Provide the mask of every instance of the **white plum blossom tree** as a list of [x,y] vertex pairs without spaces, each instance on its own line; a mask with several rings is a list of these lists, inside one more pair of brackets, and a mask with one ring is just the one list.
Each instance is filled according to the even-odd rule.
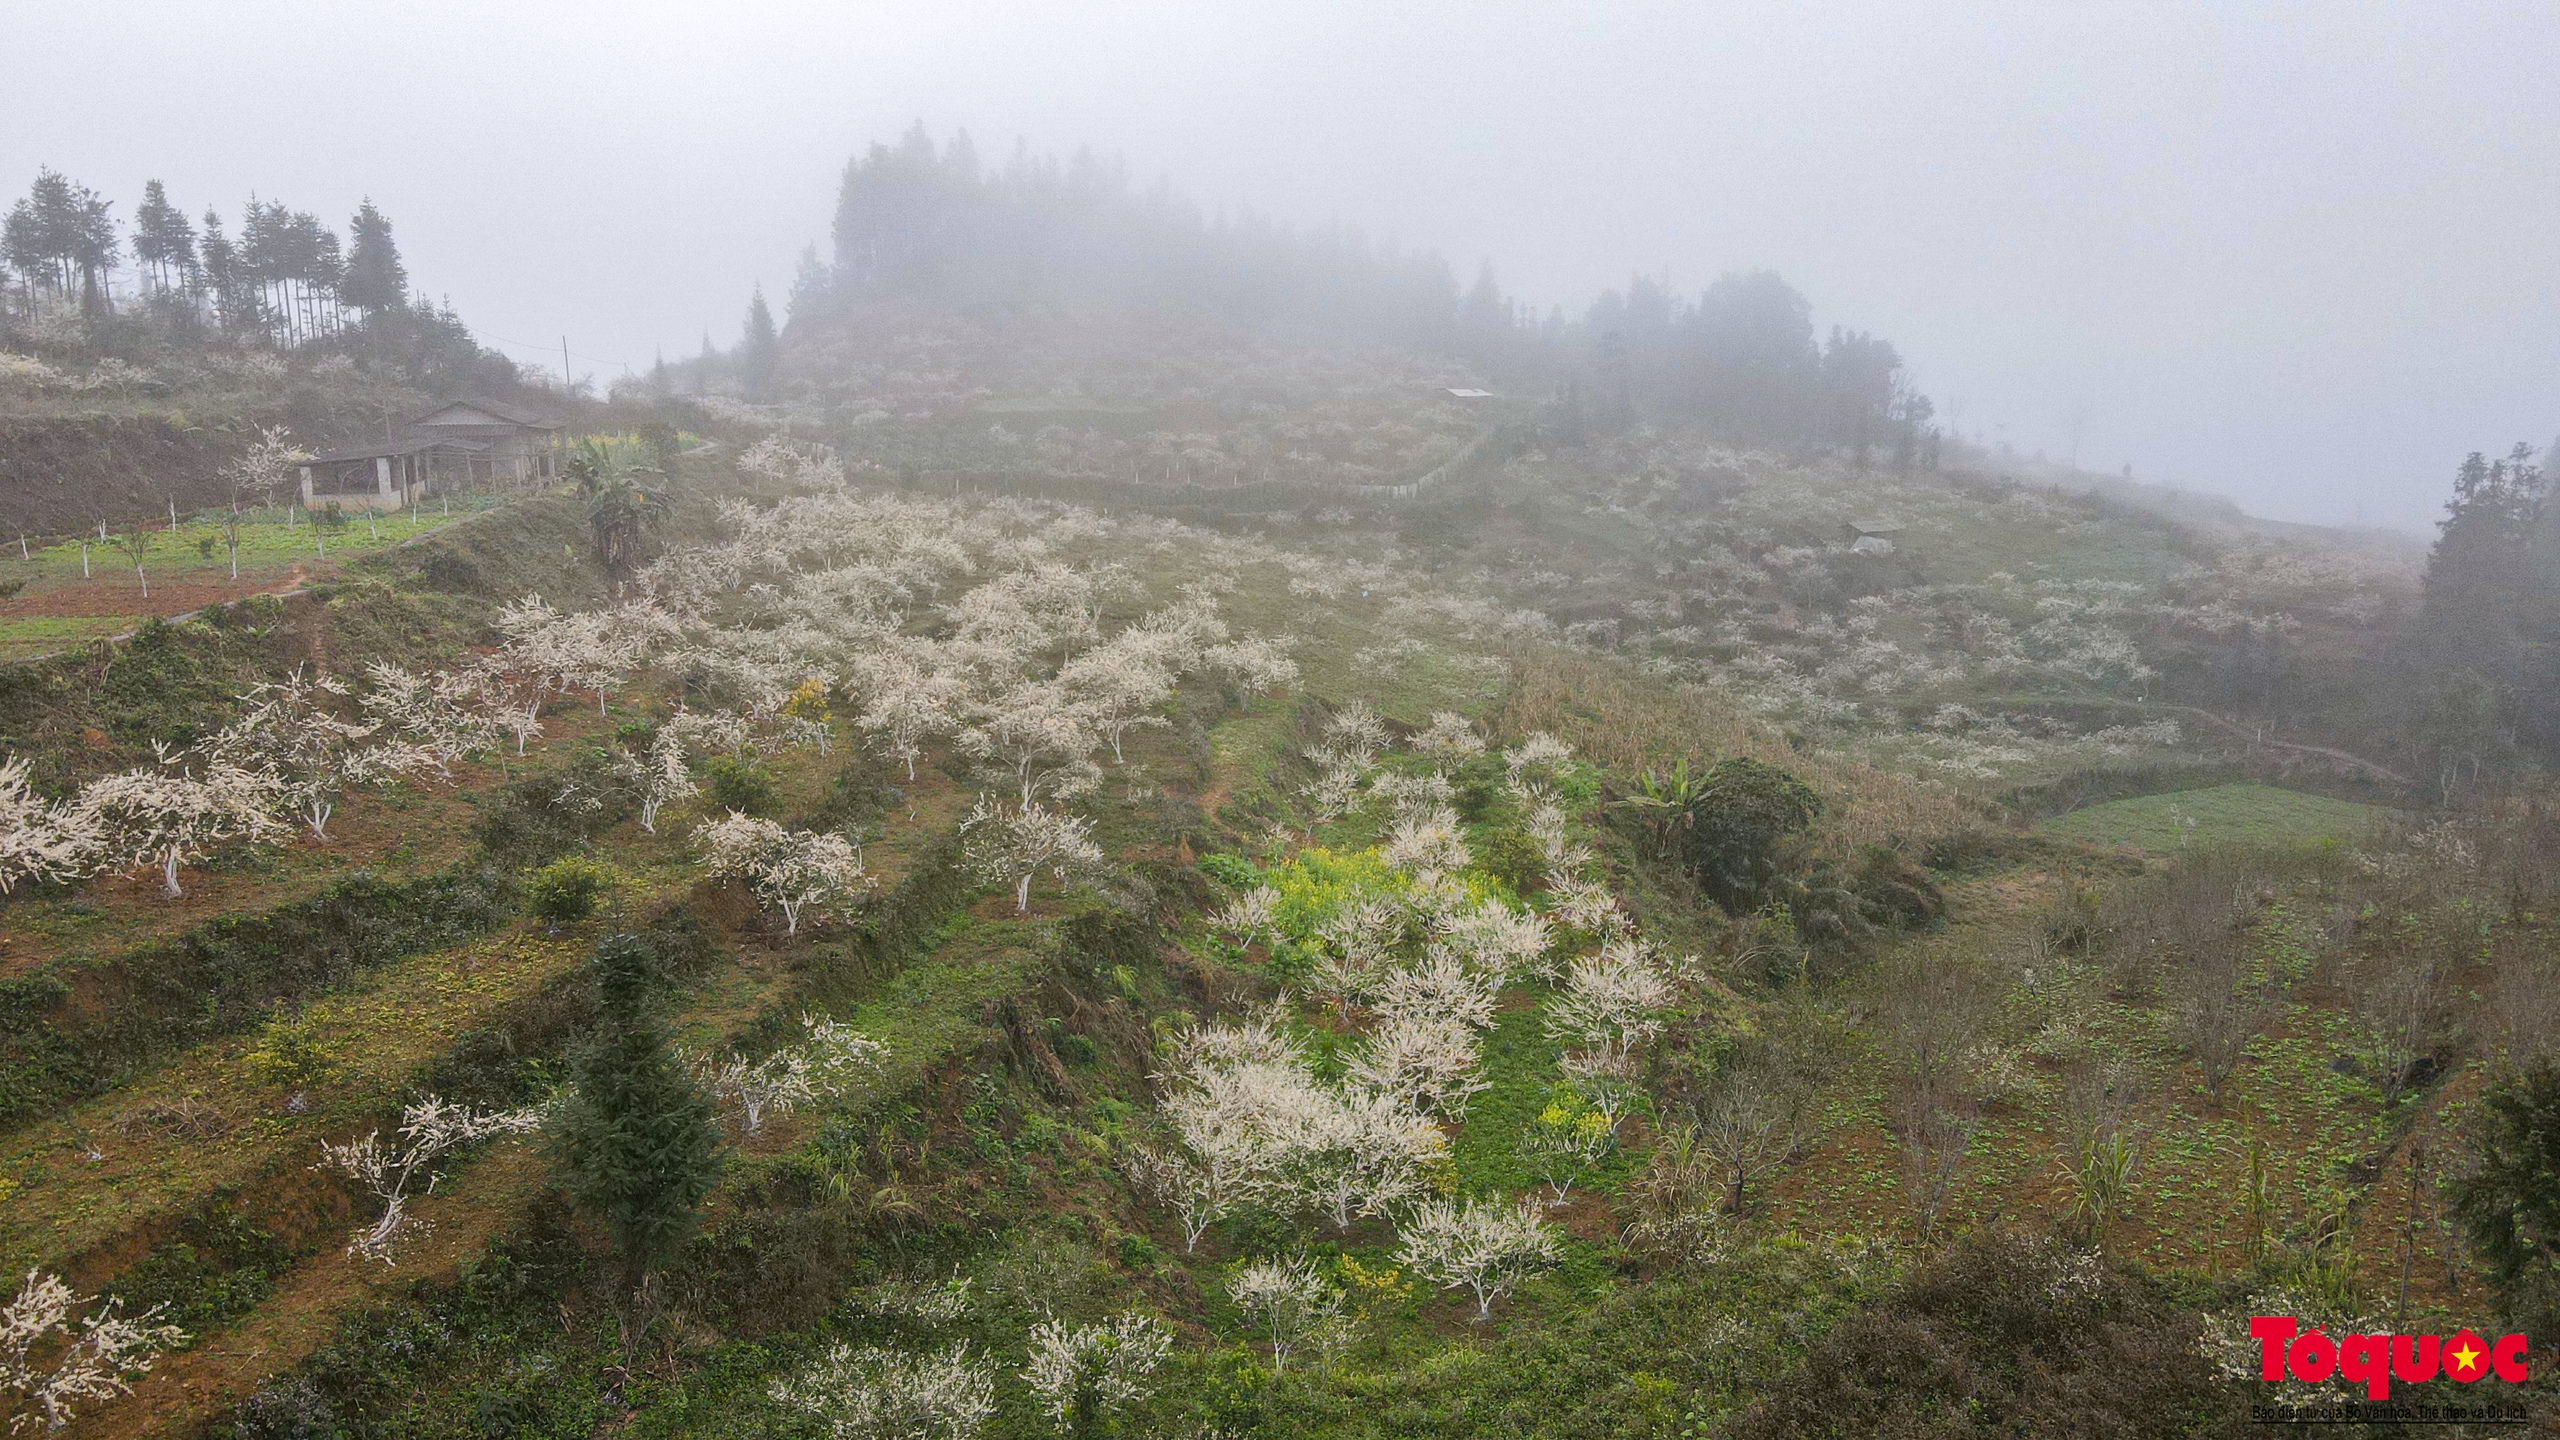
[[1063,1434],[1088,1435],[1101,1423],[1146,1398],[1149,1379],[1171,1351],[1172,1339],[1155,1319],[1132,1311],[1095,1325],[1072,1325],[1052,1317],[1035,1324],[1029,1333],[1030,1359],[1021,1372],[1026,1386],[1040,1398],[1042,1411]]
[[1631,1063],[1634,1051],[1665,1027],[1664,1010],[1675,1000],[1674,986],[1648,943],[1622,938],[1608,942],[1598,954],[1576,959],[1568,970],[1563,989],[1549,1002],[1543,1024],[1549,1037],[1596,1054],[1614,1063]]
[[1592,935],[1623,939],[1633,931],[1632,923],[1621,907],[1617,894],[1603,881],[1576,878],[1563,880],[1553,884],[1551,914],[1574,928]]
[[1364,1003],[1374,996],[1377,984],[1395,960],[1405,938],[1406,918],[1397,905],[1385,900],[1365,900],[1344,906],[1318,928],[1317,938],[1322,948],[1310,978],[1316,993],[1346,1015],[1353,1004]]
[[431,1193],[440,1178],[437,1163],[461,1146],[499,1134],[523,1133],[539,1126],[543,1112],[534,1108],[500,1111],[477,1110],[430,1095],[404,1108],[395,1143],[385,1146],[377,1129],[360,1140],[337,1145],[323,1142],[321,1167],[349,1176],[384,1205],[377,1220],[353,1232],[345,1252],[351,1257],[390,1263],[401,1238],[423,1232],[427,1224],[409,1213],[409,1204],[416,1194]]
[[1256,938],[1272,930],[1281,893],[1275,887],[1265,884],[1256,886],[1234,897],[1212,920],[1213,927],[1231,937],[1238,946],[1250,945]]
[[1484,976],[1496,989],[1515,973],[1543,976],[1553,973],[1547,954],[1552,941],[1552,926],[1542,914],[1515,910],[1489,897],[1472,908],[1443,917],[1430,948],[1455,957]]
[[1456,763],[1485,752],[1486,742],[1465,717],[1455,712],[1441,711],[1433,714],[1428,725],[1410,738],[1409,744],[1416,752],[1444,763]]
[[640,804],[640,823],[645,831],[656,834],[655,821],[666,805],[691,798],[699,789],[686,762],[683,736],[667,726],[661,726],[643,757],[622,756],[623,777],[631,782]]
[[1474,1031],[1491,1029],[1498,1001],[1501,971],[1472,968],[1456,954],[1435,945],[1421,962],[1386,972],[1376,985],[1374,1006],[1381,1014],[1414,1016],[1457,1024]]
[[784,911],[787,934],[796,934],[798,920],[806,909],[828,914],[849,905],[858,894],[876,884],[849,842],[832,833],[789,830],[774,822],[731,811],[726,818],[706,823],[693,832],[708,872],[716,878],[737,878],[747,882],[762,902]]
[[109,864],[153,864],[160,868],[164,898],[180,896],[179,869],[233,842],[270,842],[283,838],[287,828],[273,815],[279,796],[270,777],[229,765],[209,764],[201,777],[173,767],[168,753],[162,750],[160,768],[141,767],[102,777],[83,786],[76,804],[79,826],[96,835],[100,854]]
[[907,647],[893,647],[856,661],[864,702],[853,723],[885,757],[902,763],[911,782],[926,739],[955,732],[960,726],[960,708],[967,695],[966,679],[957,673],[938,669]]
[[1390,866],[1410,873],[1452,875],[1466,868],[1472,857],[1464,838],[1464,826],[1453,807],[1438,805],[1422,809],[1411,809],[1397,817],[1379,855]]
[[284,680],[260,685],[243,698],[250,708],[206,743],[202,750],[215,768],[231,767],[264,775],[274,793],[296,813],[315,840],[327,844],[326,824],[347,787],[394,776],[434,763],[428,750],[399,739],[361,744],[384,727],[381,720],[353,721],[336,714],[334,703],[350,697],[350,687],[333,677],[308,675],[300,666]]
[[983,881],[1008,885],[1013,891],[1018,913],[1027,911],[1032,883],[1041,870],[1048,869],[1059,884],[1066,885],[1078,877],[1099,874],[1106,860],[1100,848],[1090,838],[1091,822],[1029,801],[1009,807],[982,796],[963,825],[966,858]]
[[1462,1203],[1443,1199],[1425,1200],[1399,1226],[1398,1263],[1447,1289],[1466,1288],[1479,1306],[1474,1318],[1479,1324],[1491,1319],[1491,1304],[1529,1275],[1553,1265],[1560,1251],[1558,1236],[1533,1199],[1523,1197],[1515,1206],[1471,1197]]
[[876,1071],[887,1050],[882,1043],[832,1020],[802,1015],[803,1039],[752,1062],[734,1053],[721,1060],[698,1059],[692,1068],[715,1098],[737,1108],[745,1134],[757,1135],[766,1113],[786,1113],[800,1105],[836,1098],[850,1092],[868,1073]]
[[1303,1342],[1320,1338],[1325,1330],[1341,1323],[1345,1304],[1344,1292],[1305,1255],[1283,1259],[1266,1256],[1243,1267],[1227,1282],[1229,1297],[1271,1345],[1274,1374],[1284,1371],[1291,1351]]
[[1345,1055],[1344,1076],[1350,1084],[1391,1098],[1415,1112],[1461,1118],[1472,1096],[1490,1087],[1478,1073],[1481,1057],[1477,1034],[1461,1021],[1424,1014],[1388,1013]]
[[13,1433],[38,1426],[58,1432],[76,1417],[74,1402],[130,1394],[131,1378],[151,1371],[160,1353],[184,1344],[189,1337],[174,1324],[154,1323],[167,1306],[158,1304],[135,1316],[123,1316],[112,1299],[84,1316],[76,1314],[88,1303],[57,1276],[30,1269],[16,1298],[0,1309],[0,1392],[14,1393],[25,1405],[9,1422]]
[[100,846],[93,816],[72,805],[51,801],[33,791],[29,782],[30,764],[24,757],[13,755],[0,762],[0,894],[8,894],[21,882],[64,882],[81,877],[96,863]]
[[422,754],[443,779],[450,780],[453,761],[490,749],[501,726],[485,699],[486,692],[475,676],[438,671],[428,675],[417,675],[400,666],[377,660],[367,665],[368,688],[359,702],[382,732]]
[[1435,1123],[1418,1115],[1396,1097],[1352,1087],[1342,1094],[1322,1093],[1292,1137],[1296,1151],[1285,1168],[1296,1199],[1331,1220],[1337,1230],[1348,1230],[1354,1216],[1381,1216],[1426,1190],[1434,1177],[1445,1172],[1450,1160],[1447,1134]]
[[927,1354],[914,1354],[868,1345],[857,1347],[840,1341],[796,1373],[774,1384],[769,1394],[778,1403],[813,1419],[832,1440],[972,1440],[995,1411],[995,1370],[988,1362],[972,1358],[967,1341],[957,1341]]
[[1301,670],[1290,654],[1295,642],[1288,637],[1247,636],[1231,643],[1209,646],[1202,651],[1201,660],[1208,669],[1227,675],[1238,691],[1247,698],[1256,698],[1296,683]]
[[1553,778],[1571,762],[1572,748],[1547,732],[1536,731],[1524,736],[1521,743],[1502,752],[1509,784],[1517,792],[1540,778]]
[[991,700],[971,705],[976,723],[958,733],[958,744],[968,753],[1001,766],[1019,783],[1022,803],[1029,806],[1040,793],[1063,795],[1081,792],[1092,752],[1101,744],[1091,707],[1070,697],[1061,685],[1049,682],[1018,685]]

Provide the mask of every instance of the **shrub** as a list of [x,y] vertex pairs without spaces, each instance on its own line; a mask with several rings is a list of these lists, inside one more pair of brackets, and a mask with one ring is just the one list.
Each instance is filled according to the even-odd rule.
[[708,758],[700,768],[710,797],[718,806],[750,815],[765,815],[778,804],[778,793],[771,770],[755,757],[719,754]]
[[1806,831],[1824,808],[1820,796],[1790,773],[1748,757],[1730,757],[1710,768],[1694,800],[1692,819],[1679,843],[1682,863],[1728,914],[1746,914],[1764,904],[1785,867],[1786,842]]
[[1794,1375],[1771,1388],[1723,1432],[1733,1440],[1813,1440],[1819,1437],[2147,1437],[2231,1432],[2231,1402],[2196,1343],[2200,1321],[2092,1256],[2047,1239],[1999,1232],[1976,1235],[1946,1251],[1811,1349]]
[[526,886],[528,909],[556,930],[560,925],[577,922],[593,915],[601,898],[612,888],[613,875],[605,866],[579,856],[566,856],[543,866],[529,875]]

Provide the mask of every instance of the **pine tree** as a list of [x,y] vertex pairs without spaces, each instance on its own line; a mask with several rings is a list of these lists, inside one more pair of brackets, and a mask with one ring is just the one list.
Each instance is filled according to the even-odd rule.
[[572,1088],[556,1132],[556,1147],[566,1186],[576,1201],[607,1224],[628,1279],[634,1285],[680,1246],[693,1230],[699,1205],[720,1169],[714,1105],[672,1053],[666,1024],[655,1003],[656,955],[644,941],[624,934],[600,943],[592,960],[601,1014],[597,1027],[572,1058]]
[[350,223],[350,249],[339,291],[343,303],[370,311],[384,310],[404,304],[408,293],[408,278],[393,238],[391,224],[367,197]]
[[819,317],[826,311],[832,292],[832,274],[821,262],[814,245],[805,247],[800,259],[788,305],[788,317],[794,321],[805,321]]
[[2466,667],[2511,683],[2525,658],[2519,628],[2540,589],[2533,562],[2544,509],[2545,480],[2528,446],[2519,443],[2506,458],[2493,463],[2476,451],[2462,463],[2424,577],[2420,632],[2432,667]]
[[780,344],[775,324],[759,284],[752,295],[738,352],[739,370],[749,398],[758,401],[770,400],[774,373],[779,360]]
[[147,181],[143,200],[137,208],[131,245],[136,258],[148,269],[154,289],[163,292],[191,290],[197,266],[196,233],[184,213],[169,203],[161,180]]
[[223,231],[218,213],[209,208],[203,217],[201,249],[203,275],[212,297],[217,322],[225,332],[238,335],[263,326],[264,307],[257,283],[236,248]]
[[103,287],[118,244],[108,202],[50,169],[40,169],[27,197],[15,203],[0,230],[0,252],[33,286],[56,294],[78,293],[83,310],[93,311],[104,305]]

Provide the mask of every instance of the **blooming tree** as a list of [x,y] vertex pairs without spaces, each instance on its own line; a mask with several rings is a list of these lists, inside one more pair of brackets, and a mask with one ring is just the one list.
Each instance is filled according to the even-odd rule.
[[823,914],[840,908],[876,883],[849,842],[831,833],[787,830],[777,823],[731,811],[726,818],[699,826],[693,834],[712,876],[746,880],[762,902],[781,909],[786,917],[786,934],[795,934],[800,913],[813,907]]
[[1272,929],[1281,892],[1268,884],[1256,886],[1237,896],[1218,912],[1212,923],[1215,928],[1231,936],[1239,946],[1249,945],[1258,937]]
[[1439,1016],[1408,1013],[1387,1013],[1372,1032],[1351,1049],[1345,1060],[1344,1075],[1350,1084],[1392,1098],[1416,1112],[1462,1117],[1470,1098],[1490,1085],[1479,1076],[1480,1048],[1475,1032],[1462,1022]]
[[1038,793],[1068,794],[1084,788],[1082,773],[1100,742],[1092,707],[1069,696],[1062,686],[1050,682],[1019,685],[990,700],[971,705],[976,723],[958,733],[961,749],[1002,766],[1020,785],[1022,803],[1028,807]]
[[1377,984],[1393,962],[1405,936],[1405,917],[1399,907],[1385,900],[1367,900],[1345,906],[1319,927],[1317,936],[1322,948],[1311,978],[1317,994],[1329,999],[1340,1013],[1374,996]]
[[1019,913],[1027,910],[1032,883],[1041,869],[1048,869],[1059,884],[1068,884],[1074,876],[1097,873],[1105,863],[1103,851],[1089,839],[1091,822],[1046,808],[1032,800],[1010,808],[982,797],[963,824],[968,861],[984,881],[1012,886]]
[[1324,1331],[1341,1323],[1345,1304],[1344,1292],[1306,1256],[1287,1259],[1263,1258],[1246,1265],[1228,1280],[1228,1294],[1253,1327],[1271,1343],[1274,1373],[1284,1370],[1291,1350],[1304,1341],[1321,1338]]
[[1472,857],[1464,838],[1464,825],[1453,808],[1440,805],[1408,810],[1396,818],[1386,843],[1381,849],[1381,857],[1388,865],[1411,873],[1452,875],[1468,866]]
[[[223,465],[221,472],[228,488],[233,506],[269,504],[282,497],[294,482],[296,468],[311,461],[311,455],[294,442],[288,428],[277,426],[259,428],[257,436],[241,453]],[[238,578],[234,553],[234,578]]]
[[1031,1357],[1021,1372],[1026,1385],[1041,1399],[1043,1411],[1065,1435],[1090,1434],[1096,1423],[1141,1401],[1148,1392],[1147,1380],[1171,1352],[1172,1339],[1154,1318],[1127,1312],[1100,1324],[1074,1326],[1052,1317],[1034,1325],[1029,1335]]
[[0,761],[0,894],[10,893],[16,884],[27,881],[60,882],[78,878],[94,863],[99,844],[92,816],[76,807],[53,802],[34,792],[28,783],[29,761],[14,755]]
[[1202,651],[1201,659],[1208,668],[1226,674],[1239,691],[1248,698],[1257,697],[1288,686],[1299,678],[1299,666],[1289,655],[1294,643],[1287,637],[1246,637],[1232,643],[1210,646]]
[[398,739],[360,745],[384,727],[382,720],[354,721],[338,716],[332,702],[345,700],[351,693],[345,683],[328,675],[308,676],[299,666],[286,680],[260,685],[244,698],[250,708],[203,747],[213,765],[264,774],[277,797],[292,807],[316,841],[327,843],[326,826],[337,799],[348,786],[403,773],[433,762],[429,751]]
[[837,1343],[798,1372],[774,1384],[770,1392],[775,1401],[816,1421],[833,1440],[972,1440],[995,1411],[995,1373],[992,1364],[971,1358],[968,1342],[958,1341],[928,1354],[912,1354],[879,1347]]
[[1674,988],[1648,943],[1624,939],[1608,942],[1598,954],[1577,959],[1569,968],[1563,990],[1549,1002],[1543,1026],[1550,1038],[1596,1053],[1613,1062],[1631,1062],[1633,1051],[1665,1027],[1663,1012],[1674,1001]]
[[395,1143],[385,1146],[377,1129],[359,1141],[322,1145],[322,1167],[350,1176],[384,1205],[380,1217],[352,1233],[346,1254],[390,1264],[401,1237],[423,1231],[427,1224],[411,1215],[407,1206],[416,1193],[431,1193],[439,1178],[436,1164],[455,1149],[494,1135],[530,1131],[541,1123],[541,1110],[528,1108],[509,1111],[483,1111],[430,1096],[404,1108]]
[[272,813],[278,797],[270,777],[230,765],[212,764],[201,777],[168,767],[169,754],[161,752],[162,768],[138,768],[102,777],[84,786],[76,802],[78,824],[96,836],[101,856],[127,864],[156,864],[161,871],[164,897],[175,898],[182,893],[178,878],[181,866],[204,858],[219,846],[240,841],[263,842],[281,839],[287,829]]
[[75,1417],[73,1402],[130,1394],[132,1377],[149,1372],[160,1353],[185,1343],[188,1336],[173,1324],[153,1323],[166,1307],[159,1304],[136,1316],[123,1316],[112,1299],[85,1316],[74,1318],[85,1302],[57,1276],[30,1269],[17,1297],[0,1310],[0,1391],[12,1392],[28,1405],[9,1422],[13,1432],[43,1424],[48,1430],[61,1430]]
[[686,763],[683,736],[661,726],[644,757],[629,757],[628,778],[632,780],[640,805],[640,821],[645,831],[655,834],[655,820],[665,805],[692,797],[699,790]]
[[1553,1265],[1561,1247],[1554,1227],[1541,1215],[1536,1201],[1524,1197],[1516,1206],[1471,1198],[1461,1203],[1442,1199],[1427,1200],[1415,1208],[1400,1225],[1399,1263],[1447,1289],[1468,1288],[1477,1302],[1476,1322],[1489,1321],[1491,1304],[1529,1275]]
[[1409,743],[1416,752],[1440,761],[1454,763],[1483,753],[1486,748],[1484,739],[1463,715],[1442,710],[1433,714],[1427,727],[1412,736]]
[[1443,917],[1429,947],[1435,953],[1454,956],[1497,988],[1515,973],[1545,976],[1553,972],[1546,954],[1552,942],[1552,928],[1547,918],[1534,912],[1516,911],[1490,897],[1472,908]]
[[1537,731],[1526,735],[1520,744],[1502,752],[1509,784],[1517,792],[1541,776],[1554,776],[1571,762],[1572,748],[1544,731]]
[[1294,1151],[1286,1166],[1294,1196],[1331,1220],[1337,1230],[1347,1230],[1355,1215],[1377,1216],[1425,1191],[1435,1176],[1444,1172],[1451,1161],[1447,1137],[1437,1124],[1416,1114],[1396,1097],[1354,1087],[1339,1095],[1322,1091],[1292,1136]]
[[452,761],[485,750],[493,743],[500,723],[484,703],[485,691],[475,675],[440,672],[422,676],[387,662],[375,661],[367,666],[368,688],[359,703],[382,732],[417,750],[442,778],[450,779]]
[[834,1098],[848,1092],[869,1072],[876,1071],[887,1049],[882,1043],[831,1020],[803,1014],[804,1041],[778,1049],[760,1061],[751,1062],[733,1053],[724,1060],[695,1062],[694,1069],[714,1097],[738,1107],[745,1134],[755,1135],[766,1112],[785,1113],[801,1104]]
[[968,689],[962,675],[935,667],[928,657],[910,646],[893,646],[858,659],[855,669],[864,701],[854,723],[886,757],[904,763],[909,781],[913,779],[924,739],[954,732],[960,725],[959,711]]
[[1552,888],[1553,904],[1551,913],[1576,929],[1598,936],[1623,938],[1632,931],[1632,924],[1621,907],[1617,894],[1603,881],[1576,878],[1559,881]]
[[1375,988],[1375,1007],[1382,1015],[1406,1015],[1453,1023],[1478,1032],[1492,1027],[1498,998],[1499,971],[1474,970],[1455,954],[1435,946],[1422,962],[1386,972]]

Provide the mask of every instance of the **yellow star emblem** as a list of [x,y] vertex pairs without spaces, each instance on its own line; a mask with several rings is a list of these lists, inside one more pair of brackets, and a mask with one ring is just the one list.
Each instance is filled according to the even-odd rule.
[[2463,1346],[2451,1352],[2450,1357],[2459,1371],[2468,1372],[2477,1368],[2481,1352],[2466,1342]]

